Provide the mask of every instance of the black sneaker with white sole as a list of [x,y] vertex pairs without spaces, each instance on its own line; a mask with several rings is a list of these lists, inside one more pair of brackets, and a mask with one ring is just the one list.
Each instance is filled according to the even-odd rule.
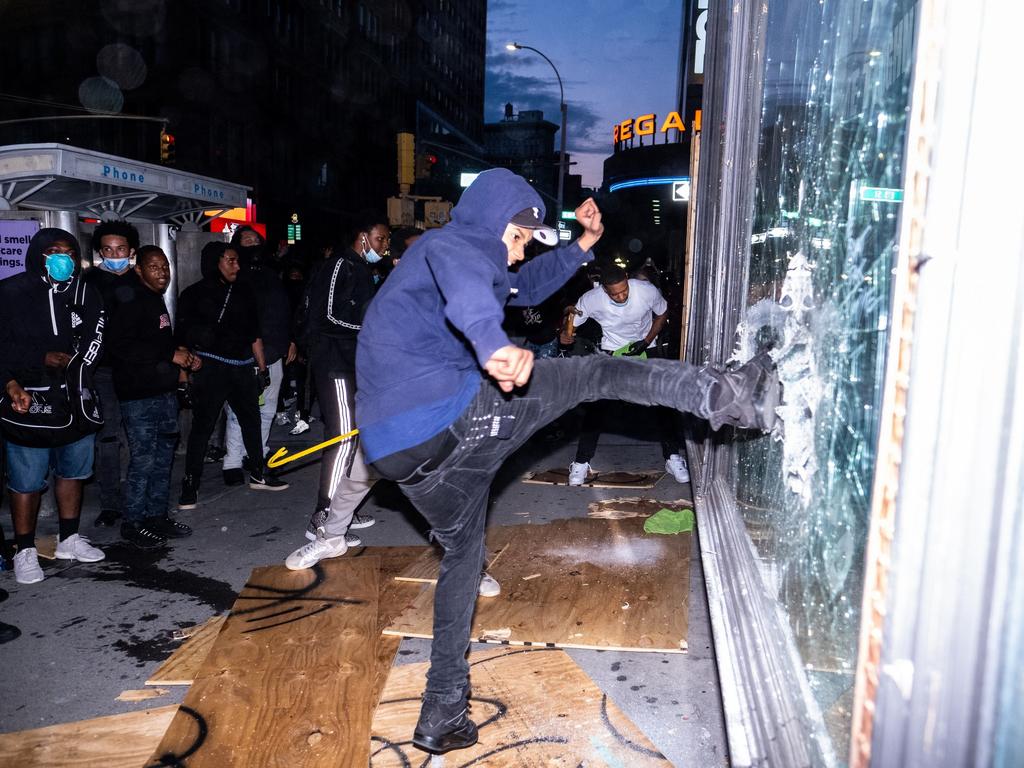
[[374,517],[368,514],[354,513],[349,528],[352,529],[361,529],[370,527],[374,525],[376,521]]
[[156,549],[166,546],[168,539],[145,522],[134,523],[125,521],[121,524],[120,531],[121,538],[127,542],[141,549]]
[[190,475],[184,475],[182,482],[181,491],[179,496],[178,507],[179,510],[188,510],[193,509],[197,506],[198,500],[198,482],[194,481]]
[[168,538],[184,538],[192,535],[193,529],[188,525],[168,517],[158,517],[146,520],[147,526],[158,533]]
[[287,483],[268,473],[264,475],[258,475],[250,474],[249,479],[249,488],[256,490],[282,491],[290,487]]

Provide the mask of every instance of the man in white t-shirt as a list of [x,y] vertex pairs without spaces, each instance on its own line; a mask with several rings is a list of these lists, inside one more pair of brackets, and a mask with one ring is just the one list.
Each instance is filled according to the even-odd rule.
[[[602,337],[600,347],[603,353],[636,356],[643,355],[665,326],[667,318],[667,303],[656,286],[644,280],[630,279],[622,268],[615,266],[602,270],[601,285],[580,296],[575,308],[574,326],[578,326],[592,318],[602,327]],[[583,428],[578,444],[575,460],[570,465],[569,486],[582,486],[591,470],[590,466],[606,416],[606,406],[613,401],[600,401],[586,406]],[[675,436],[667,433],[661,441],[667,469],[679,483],[689,482],[688,469],[679,451]],[[670,418],[668,424],[675,423]]]

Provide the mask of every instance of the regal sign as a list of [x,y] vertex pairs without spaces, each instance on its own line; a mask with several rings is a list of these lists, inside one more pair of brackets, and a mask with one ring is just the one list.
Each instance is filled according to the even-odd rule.
[[[622,141],[626,141],[636,137],[651,136],[657,133],[667,133],[671,130],[682,132],[686,130],[685,122],[678,111],[671,111],[659,125],[657,115],[652,113],[625,120],[613,126],[613,141],[617,144]],[[701,127],[701,111],[697,110],[694,117],[693,130],[700,131]]]

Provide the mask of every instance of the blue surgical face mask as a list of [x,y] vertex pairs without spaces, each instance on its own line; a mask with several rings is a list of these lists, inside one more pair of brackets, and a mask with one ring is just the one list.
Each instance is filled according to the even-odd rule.
[[54,253],[45,255],[45,268],[50,278],[57,282],[64,282],[71,278],[74,272],[74,261],[72,257],[65,253]]
[[382,257],[373,248],[369,246],[367,239],[363,236],[363,243],[367,250],[363,253],[363,257],[367,263],[374,264],[380,261]]
[[120,272],[128,268],[130,264],[130,258],[124,257],[126,258],[104,258],[103,263],[104,267],[109,271],[114,272]]

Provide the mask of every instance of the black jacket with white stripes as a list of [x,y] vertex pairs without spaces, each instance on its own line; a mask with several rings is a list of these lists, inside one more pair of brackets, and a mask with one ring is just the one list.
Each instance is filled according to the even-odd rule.
[[297,334],[305,349],[312,366],[332,376],[351,374],[355,369],[356,337],[361,328],[366,310],[376,291],[371,271],[365,260],[349,248],[343,253],[324,263],[312,276],[306,291],[298,320]]
[[[33,238],[26,253],[25,271],[0,281],[0,392],[13,379],[23,386],[47,386],[55,378],[63,379],[63,373],[45,367],[44,359],[48,352],[62,352],[71,355],[82,354],[84,365],[94,370],[102,352],[104,324],[104,314],[100,295],[94,288],[82,282],[79,244],[71,234],[59,229],[42,229]],[[63,283],[54,283],[48,279],[45,268],[43,251],[58,240],[63,240],[76,251],[73,277]]]

